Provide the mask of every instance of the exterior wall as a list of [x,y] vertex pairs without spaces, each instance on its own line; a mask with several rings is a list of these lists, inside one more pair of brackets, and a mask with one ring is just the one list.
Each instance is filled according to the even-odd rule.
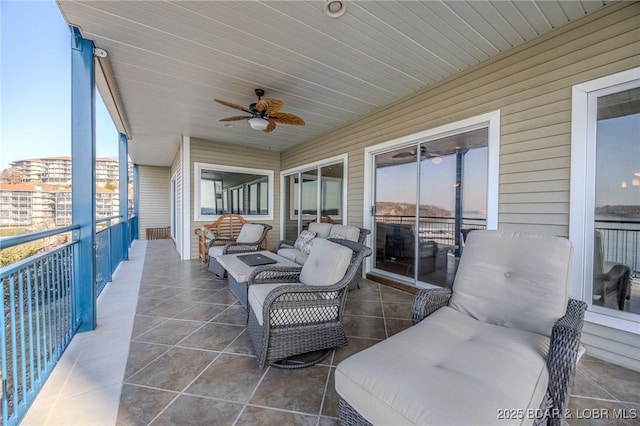
[[146,239],[146,229],[156,227],[168,227],[170,224],[170,167],[165,167],[145,166],[139,165],[139,205],[138,209],[139,219],[139,239]]
[[280,153],[272,151],[244,147],[237,145],[228,144],[191,138],[191,165],[190,169],[191,183],[190,188],[191,192],[190,197],[192,201],[191,228],[190,236],[191,240],[191,259],[198,258],[197,236],[193,232],[208,221],[194,221],[195,206],[193,206],[195,177],[194,176],[194,162],[233,166],[272,170],[274,171],[274,202],[273,221],[264,220],[263,222],[273,226],[267,237],[270,248],[274,248],[279,238],[279,223],[280,187],[279,183],[280,163]]
[[[499,229],[527,231],[568,236],[569,216],[571,125],[571,87],[582,82],[640,66],[640,2],[618,2],[461,73],[321,138],[298,145],[282,153],[282,170],[296,167],[305,163],[348,152],[348,218],[351,225],[362,225],[364,188],[364,148],[404,136],[499,109],[501,113],[501,136],[499,182]],[[590,353],[640,371],[640,336],[590,324],[585,329],[584,341]]]

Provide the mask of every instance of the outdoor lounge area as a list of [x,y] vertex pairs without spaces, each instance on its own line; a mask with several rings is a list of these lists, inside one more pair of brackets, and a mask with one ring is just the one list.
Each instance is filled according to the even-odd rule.
[[[334,368],[341,360],[407,328],[411,325],[410,306],[413,295],[364,279],[360,279],[360,289],[348,292],[344,327],[350,343],[317,366],[296,370],[258,369],[245,329],[245,312],[227,289],[224,280],[217,280],[199,260],[180,261],[170,240],[134,242],[130,261],[123,264],[99,302],[102,314],[101,327],[91,334],[78,335],[23,421],[22,425],[106,425],[189,424],[193,425],[290,424],[326,425],[338,424],[337,397],[334,386]],[[584,355],[578,363],[575,386],[568,406],[575,418],[566,420],[568,425],[637,424],[637,419],[602,419],[603,412],[612,417],[615,409],[628,414],[640,408],[640,374]]]
[[[56,178],[41,159],[8,156],[0,188],[0,292],[4,300],[0,357],[2,426],[49,425],[435,424],[510,424],[538,424],[539,411],[559,410],[545,425],[631,425],[640,422],[640,117],[640,1],[598,0],[415,1],[317,0],[277,1],[46,1],[1,3],[3,37],[23,32],[25,45],[3,44],[3,88],[23,88],[6,108],[22,120],[7,120],[7,143],[1,151],[32,145],[43,151],[61,140],[64,176]],[[99,189],[102,138],[112,139],[113,174]],[[36,138],[29,132],[47,117],[65,127]],[[62,88],[68,97],[53,101],[43,89]],[[34,51],[51,52],[44,68]],[[109,194],[109,214],[100,208]],[[18,256],[28,243],[34,250]],[[32,108],[47,103],[49,112]]]

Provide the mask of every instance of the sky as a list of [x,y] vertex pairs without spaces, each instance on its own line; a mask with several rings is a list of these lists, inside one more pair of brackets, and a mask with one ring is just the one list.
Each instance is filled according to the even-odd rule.
[[[421,161],[421,191],[419,204],[437,206],[453,212],[455,208],[455,191],[456,157],[453,155],[443,156],[437,164],[428,159]],[[376,201],[387,202],[415,203],[417,185],[416,180],[416,162],[410,162],[394,166],[378,168],[376,172]],[[487,148],[470,150],[465,156],[465,169],[463,185],[463,211],[481,211],[486,210],[487,184]]]
[[615,205],[640,205],[640,112],[630,115],[598,121],[596,141],[596,206]]
[[[1,130],[0,153],[0,170],[6,168],[9,162],[22,159],[67,155],[71,154],[71,85],[70,32],[54,0],[26,1],[12,1],[0,0],[0,126]],[[96,156],[114,157],[118,155],[118,133],[99,95],[96,90]]]

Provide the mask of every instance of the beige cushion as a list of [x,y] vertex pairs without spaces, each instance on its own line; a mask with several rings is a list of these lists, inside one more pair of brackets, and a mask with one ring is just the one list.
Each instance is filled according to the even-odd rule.
[[240,233],[235,241],[242,243],[250,243],[258,241],[262,235],[264,230],[264,226],[257,224],[244,224],[241,229]]
[[[370,422],[377,425],[475,425],[520,424],[522,420],[498,421],[496,416],[500,409],[538,410],[548,384],[548,372],[546,366],[549,338],[541,335],[479,322],[446,306],[437,311],[418,324],[348,358],[337,366],[335,374],[336,392]],[[530,424],[532,420],[523,421]]]
[[360,230],[358,227],[346,225],[333,225],[330,233],[329,238],[339,238],[346,239],[352,241],[358,241],[360,234]]
[[317,238],[314,242],[309,256],[304,263],[300,276],[300,282],[309,285],[331,285],[335,284],[343,278],[350,263],[353,251],[348,248],[336,243],[321,238]]
[[453,285],[453,293],[449,306],[472,317],[481,321],[550,336],[553,324],[564,315],[569,297],[568,278],[571,255],[571,244],[568,239],[548,235],[521,233],[511,233],[496,231],[475,231],[469,234]]
[[329,235],[331,231],[332,225],[329,223],[321,223],[313,222],[308,225],[308,230],[312,232],[315,232],[317,237],[322,238],[328,238]]
[[295,262],[296,256],[299,252],[300,254],[302,253],[298,250],[294,248],[282,248],[277,251],[278,255]]
[[223,251],[225,247],[226,246],[213,246],[208,249],[208,253],[209,257],[214,258],[219,257],[217,256],[223,255]]
[[300,265],[304,265],[305,262],[308,257],[309,256],[294,248],[282,248],[278,250],[277,254]]
[[[275,309],[270,312],[270,325],[273,326],[292,324],[295,317],[295,324],[301,324],[315,322],[324,322],[338,319],[338,306],[325,306],[323,307],[313,307],[282,309]],[[292,284],[280,283],[273,283],[271,284],[255,284],[249,287],[248,298],[249,305],[255,314],[259,324],[263,326],[263,308],[264,302],[268,294],[274,289],[283,286]],[[326,292],[322,293],[313,293],[309,295],[318,299],[336,297],[335,292]]]

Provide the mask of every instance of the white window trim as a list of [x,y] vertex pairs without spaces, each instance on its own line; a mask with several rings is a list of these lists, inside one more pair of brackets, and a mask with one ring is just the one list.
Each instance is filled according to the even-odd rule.
[[[285,178],[288,176],[306,171],[313,168],[320,168],[334,164],[343,163],[343,179],[342,208],[342,223],[347,224],[347,211],[348,187],[349,183],[348,178],[348,155],[347,153],[327,158],[317,161],[281,171],[280,176],[280,239],[284,239],[286,211],[285,210],[285,204],[286,190],[285,192],[286,185]],[[318,199],[320,196],[318,193]]]
[[633,333],[640,334],[640,315],[615,310],[592,305],[592,289],[593,275],[591,255],[594,248],[593,227],[595,216],[594,210],[595,198],[595,144],[597,107],[592,100],[597,96],[624,90],[626,86],[637,87],[640,83],[640,68],[632,69],[579,84],[572,87],[571,167],[570,206],[569,237],[573,245],[573,257],[570,293],[571,297],[584,301],[590,306],[585,314],[585,320],[597,324]]
[[[416,133],[405,136],[365,148],[364,181],[364,196],[363,209],[364,227],[369,228],[372,223],[372,213],[371,208],[374,197],[373,175],[375,168],[374,159],[375,155],[407,146],[412,146],[419,142],[425,142],[460,133],[486,127],[488,128],[487,191],[487,210],[486,229],[498,229],[499,164],[500,134],[500,127],[501,113],[499,109],[491,112]],[[369,257],[364,259],[363,274],[372,270],[373,258]],[[367,236],[366,244],[373,248],[373,232]],[[406,277],[396,276],[406,281]],[[410,280],[411,284],[416,281]]]
[[210,221],[215,220],[221,215],[204,215],[200,214],[200,182],[201,170],[206,169],[231,172],[255,174],[267,176],[268,180],[268,191],[269,189],[268,200],[269,206],[268,215],[241,215],[246,219],[250,221],[272,221],[274,216],[274,170],[249,168],[233,166],[194,162],[194,221]]

